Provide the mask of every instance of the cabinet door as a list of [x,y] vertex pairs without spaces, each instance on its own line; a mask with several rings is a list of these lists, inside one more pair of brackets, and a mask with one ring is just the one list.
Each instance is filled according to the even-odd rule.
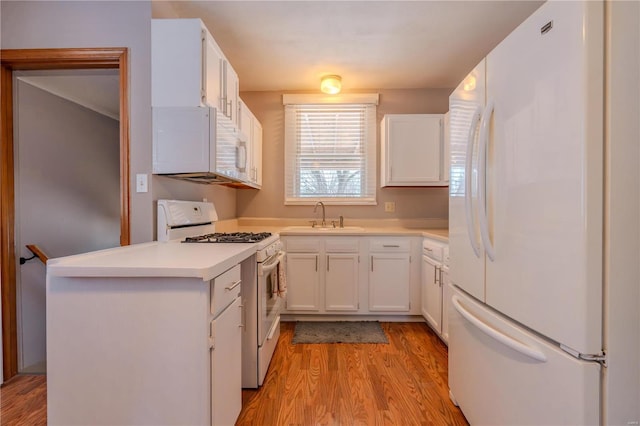
[[441,182],[442,154],[442,115],[420,114],[396,114],[384,116],[382,128],[383,150],[382,154],[383,166],[382,186],[422,186]]
[[325,291],[325,309],[328,311],[358,311],[358,285],[359,281],[358,276],[358,259],[359,257],[357,253],[327,253],[326,258]]
[[303,310],[306,311],[319,311],[319,284],[320,280],[319,267],[319,253],[288,253],[286,262],[287,280],[287,295],[286,310],[291,311]]
[[435,266],[434,261],[425,256],[422,256],[422,313],[424,317],[435,331],[441,335],[442,330],[442,292],[440,268]]
[[237,126],[239,121],[237,111],[238,111],[239,89],[239,79],[237,74],[231,65],[227,60],[224,60],[224,91],[225,103],[226,103],[224,111],[226,116],[231,120],[233,124]]
[[369,307],[370,311],[389,311],[404,312],[409,311],[410,307],[409,286],[410,288],[410,257],[408,254],[384,253],[378,253],[370,255],[369,286]]
[[206,104],[211,107],[221,108],[222,88],[222,70],[224,59],[223,55],[210,33],[206,32],[205,62],[206,66],[204,71],[205,77],[205,88]]
[[216,318],[211,322],[211,334],[214,346],[211,352],[211,372],[212,376],[211,405],[212,425],[234,425],[241,410],[242,404],[242,369],[240,353],[242,349],[241,308],[241,300],[238,296],[235,301]]
[[238,116],[239,118],[238,123],[238,127],[241,133],[249,140],[251,140],[252,131],[253,127],[253,115],[249,109],[243,101],[239,99],[238,104]]
[[252,159],[251,180],[258,186],[262,186],[262,127],[260,122],[254,117],[253,123],[252,138]]
[[449,309],[451,294],[449,286],[449,273],[447,268],[443,268],[442,273],[442,281],[441,285],[442,291],[442,329],[441,336],[443,341],[448,345],[449,335],[448,328],[449,318]]
[[194,107],[203,106],[202,100],[204,96],[203,73],[206,64],[203,63],[203,54],[206,50],[206,37],[207,32],[200,20],[192,19],[152,19],[151,24],[151,101],[153,107],[175,107],[179,106]]

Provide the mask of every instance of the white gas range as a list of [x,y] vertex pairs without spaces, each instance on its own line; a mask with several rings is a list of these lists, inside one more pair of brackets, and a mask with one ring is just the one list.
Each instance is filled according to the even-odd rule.
[[256,244],[256,254],[242,263],[241,267],[243,318],[242,366],[242,387],[247,388],[256,388],[262,385],[280,333],[280,313],[284,304],[285,291],[281,283],[284,254],[279,234],[242,232],[226,233],[215,233],[215,222],[219,219],[213,203],[170,200],[158,200],[158,212],[157,229],[158,241],[171,241],[178,240],[186,244],[222,244],[247,243]]

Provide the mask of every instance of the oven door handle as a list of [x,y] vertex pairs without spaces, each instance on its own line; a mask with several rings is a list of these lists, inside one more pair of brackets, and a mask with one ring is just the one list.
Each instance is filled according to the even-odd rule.
[[275,269],[285,256],[285,252],[281,251],[276,255],[274,260],[267,262],[260,263],[258,266],[258,274],[261,276],[268,274]]

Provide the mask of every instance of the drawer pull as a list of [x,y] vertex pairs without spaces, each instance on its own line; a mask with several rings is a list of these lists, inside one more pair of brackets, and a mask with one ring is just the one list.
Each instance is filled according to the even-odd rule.
[[383,247],[386,248],[400,248],[400,245],[386,244],[384,244]]
[[226,292],[227,291],[230,291],[237,287],[237,286],[241,284],[242,281],[240,279],[229,286],[225,287]]

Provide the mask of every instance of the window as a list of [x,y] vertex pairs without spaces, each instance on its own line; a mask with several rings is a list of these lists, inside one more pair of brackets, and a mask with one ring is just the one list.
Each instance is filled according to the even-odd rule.
[[318,201],[322,201],[328,204],[376,204],[376,107],[378,95],[342,95],[335,98],[321,95],[285,95],[283,100],[285,105],[285,204],[312,204]]

